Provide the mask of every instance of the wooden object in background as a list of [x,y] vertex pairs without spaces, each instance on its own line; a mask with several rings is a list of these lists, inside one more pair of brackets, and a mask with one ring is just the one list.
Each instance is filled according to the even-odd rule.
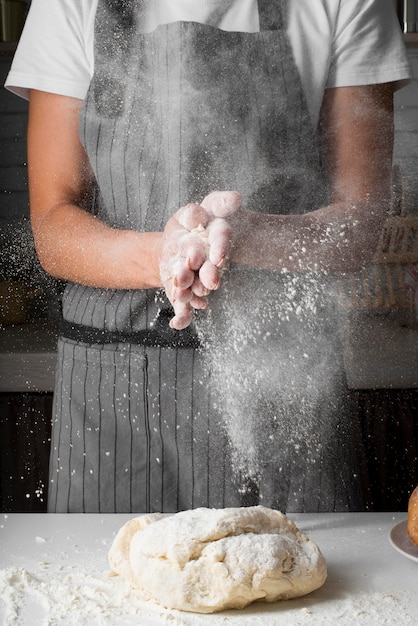
[[407,266],[418,263],[418,216],[406,215],[406,205],[402,172],[399,167],[394,167],[393,172],[392,199],[390,212],[381,233],[378,246],[372,263],[361,271],[339,275],[340,300],[342,307],[347,310],[381,310],[385,311],[394,310],[411,309],[413,296],[410,289],[405,282],[405,271]]

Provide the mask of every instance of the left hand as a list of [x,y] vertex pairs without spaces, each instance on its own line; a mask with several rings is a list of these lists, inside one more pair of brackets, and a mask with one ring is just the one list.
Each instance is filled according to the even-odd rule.
[[178,210],[168,222],[164,231],[164,240],[160,264],[161,281],[176,314],[170,322],[171,327],[179,330],[188,326],[192,321],[194,309],[202,309],[206,307],[208,294],[220,286],[221,270],[227,262],[230,250],[231,228],[225,218],[241,206],[242,196],[236,192],[214,192],[205,197],[201,205],[191,203]]

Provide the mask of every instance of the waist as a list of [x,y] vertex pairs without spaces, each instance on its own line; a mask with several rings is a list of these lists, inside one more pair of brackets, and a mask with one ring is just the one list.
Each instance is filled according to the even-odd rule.
[[73,322],[63,319],[60,325],[60,337],[85,344],[96,345],[105,345],[121,343],[129,343],[151,347],[174,348],[198,348],[200,345],[199,339],[196,333],[193,329],[189,328],[179,331],[171,329],[168,324],[169,311],[161,317],[155,328],[148,329],[148,328],[130,332],[126,331],[111,330],[98,328]]

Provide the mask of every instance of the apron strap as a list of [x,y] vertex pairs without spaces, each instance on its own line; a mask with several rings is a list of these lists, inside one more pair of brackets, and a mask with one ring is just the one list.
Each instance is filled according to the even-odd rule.
[[258,0],[258,4],[260,27],[260,31],[273,30],[282,30],[285,28],[287,21],[287,0]]
[[121,343],[130,343],[150,347],[173,348],[196,348],[200,347],[200,342],[196,334],[192,329],[188,328],[179,331],[172,329],[168,326],[168,317],[172,317],[172,312],[163,310],[160,314],[158,321],[154,329],[143,329],[131,332],[113,331],[92,327],[62,319],[60,325],[60,336],[65,339],[92,345],[105,345]]
[[[287,21],[287,0],[258,0],[258,4],[260,27],[260,31],[271,30],[283,30]],[[136,5],[140,4],[140,0],[105,0],[108,10],[118,15],[122,20],[126,26],[132,26],[133,22],[133,12]]]

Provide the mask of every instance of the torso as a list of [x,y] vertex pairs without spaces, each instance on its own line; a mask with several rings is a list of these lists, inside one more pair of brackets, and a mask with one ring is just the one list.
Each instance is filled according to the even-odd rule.
[[[171,22],[145,34],[136,22],[130,36],[123,20],[104,3],[97,14],[95,74],[87,97],[82,120],[82,136],[100,188],[100,201],[95,209],[101,219],[116,227],[151,231],[161,230],[174,210],[192,200],[197,202],[214,189],[237,189],[244,195],[246,207],[256,211],[304,213],[317,206],[322,188],[316,139],[286,32],[286,16],[277,11],[270,15],[267,2],[260,23],[263,30],[252,33],[230,32],[195,22]],[[79,286],[69,286],[64,301],[64,316],[71,321],[110,330],[132,331],[153,326],[160,309],[168,305],[162,295],[152,290],[101,295],[100,291]]]
[[[55,465],[60,466],[67,454],[76,469],[99,456],[97,473],[107,466],[103,451],[110,450],[116,431],[124,451],[116,454],[122,469],[129,449],[139,486],[122,471],[114,488],[115,510],[131,509],[172,511],[204,501],[217,505],[236,502],[237,496],[228,462],[223,427],[238,451],[244,450],[244,471],[248,449],[263,453],[260,467],[248,466],[259,481],[264,505],[291,510],[337,507],[346,509],[352,495],[349,479],[338,480],[350,466],[335,462],[351,431],[340,428],[341,443],[336,444],[333,420],[345,421],[341,410],[328,413],[340,382],[340,368],[333,352],[333,336],[316,307],[324,290],[313,281],[298,285],[298,295],[290,277],[285,291],[280,291],[282,276],[259,272],[254,291],[246,273],[235,272],[235,267],[224,279],[209,308],[215,314],[204,329],[214,351],[147,348],[131,345],[98,347],[61,341],[62,385],[55,402],[69,411],[71,429],[86,429],[85,445],[89,444],[91,426],[83,421],[85,409],[98,424],[100,447],[94,438],[90,452],[72,448],[71,432],[59,431]],[[98,214],[111,225],[145,229],[161,228],[170,214],[184,202],[196,199],[215,188],[234,187],[244,192],[248,206],[256,210],[305,212],[318,202],[320,161],[313,127],[280,12],[263,15],[264,30],[253,32],[228,32],[207,24],[174,21],[148,33],[132,31],[131,39],[121,25],[118,14],[106,14],[104,1],[97,15],[95,72],[82,117],[81,133],[101,190]],[[100,290],[70,284],[63,299],[64,316],[71,321],[113,330],[128,331],[153,327],[160,309],[167,304],[162,295],[152,290],[131,292]],[[98,490],[84,481],[82,510],[95,510]],[[127,504],[117,504],[126,496],[119,483],[125,480],[134,499]],[[76,491],[70,471],[69,509],[78,507],[70,501]],[[328,388],[318,401],[318,383],[325,377]],[[318,496],[317,483],[324,484],[324,493]],[[114,480],[102,471],[103,483]],[[113,506],[99,490],[105,506]],[[302,372],[294,357],[303,358]],[[65,489],[58,488],[59,498],[65,498]]]

